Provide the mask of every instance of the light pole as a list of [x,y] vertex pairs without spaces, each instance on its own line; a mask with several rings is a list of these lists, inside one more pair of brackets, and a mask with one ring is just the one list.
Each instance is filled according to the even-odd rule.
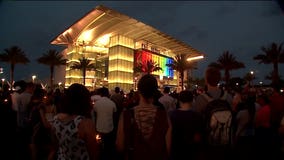
[[4,82],[5,80],[6,79],[2,78],[2,90],[4,90],[4,86],[3,88],[4,85]]
[[32,83],[34,83],[36,78],[36,75],[33,75],[32,78]]
[[250,79],[250,85],[253,86],[254,73],[254,71],[250,71],[251,78]]
[[137,89],[137,77],[134,77],[134,91],[138,90]]

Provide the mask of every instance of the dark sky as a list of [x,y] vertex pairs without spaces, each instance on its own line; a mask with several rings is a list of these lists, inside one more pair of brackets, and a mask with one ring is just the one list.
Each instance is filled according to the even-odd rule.
[[[159,30],[175,38],[184,42],[206,54],[206,58],[198,63],[198,70],[194,71],[194,77],[202,77],[205,69],[208,64],[214,61],[226,50],[232,53],[237,59],[245,64],[246,68],[232,72],[232,77],[237,76],[243,76],[252,70],[256,73],[256,78],[255,83],[263,81],[265,76],[272,70],[272,65],[259,64],[252,57],[258,54],[262,53],[261,46],[267,46],[274,42],[279,44],[284,42],[284,14],[279,5],[276,1],[173,1],[134,1],[64,1],[1,1],[0,6],[0,50],[1,52],[6,48],[16,45],[23,49],[28,57],[32,62],[27,65],[16,65],[15,76],[15,80],[25,79],[30,80],[32,75],[37,75],[37,78],[45,81],[49,75],[49,68],[36,62],[37,58],[50,49],[56,49],[61,52],[62,47],[51,45],[50,41],[98,5],[101,4],[134,18]],[[0,77],[1,78],[9,79],[9,69],[7,64],[0,63],[4,68],[4,72]],[[280,74],[284,79],[284,66],[280,64]]]

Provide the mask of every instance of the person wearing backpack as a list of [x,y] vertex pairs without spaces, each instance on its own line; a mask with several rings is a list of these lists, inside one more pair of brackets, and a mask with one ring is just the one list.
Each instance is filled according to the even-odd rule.
[[166,111],[163,106],[159,106],[157,102],[157,97],[156,97],[159,93],[158,88],[158,84],[156,78],[152,75],[149,74],[142,76],[138,83],[138,91],[140,96],[138,105],[131,108],[123,111],[120,117],[117,134],[116,145],[118,153],[123,159],[128,160],[168,160],[171,148],[171,137],[172,129],[170,120]]
[[214,67],[208,67],[205,72],[205,82],[207,87],[207,91],[197,96],[193,104],[194,109],[202,114],[205,122],[206,132],[205,134],[207,138],[206,142],[205,153],[208,157],[208,159],[226,159],[226,154],[229,153],[227,149],[230,148],[232,137],[232,125],[233,118],[232,109],[231,104],[232,106],[232,96],[226,91],[220,88],[219,88],[218,84],[221,79],[221,73],[219,69]]

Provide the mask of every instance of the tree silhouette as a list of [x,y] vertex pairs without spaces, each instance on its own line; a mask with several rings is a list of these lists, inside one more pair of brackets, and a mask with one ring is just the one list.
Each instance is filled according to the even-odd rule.
[[173,63],[167,64],[165,65],[169,67],[174,70],[175,70],[179,73],[181,80],[181,87],[183,91],[184,81],[184,71],[191,69],[196,69],[196,63],[188,62],[187,59],[189,56],[188,54],[179,54],[175,56],[173,61],[171,62]]
[[36,60],[38,61],[36,62],[49,66],[50,70],[50,87],[53,88],[53,83],[54,77],[53,79],[54,73],[54,68],[55,66],[66,65],[67,59],[62,58],[64,57],[60,53],[53,49],[49,50]]
[[95,64],[90,59],[83,57],[84,58],[80,58],[79,61],[80,62],[75,62],[69,67],[72,69],[80,69],[82,71],[83,79],[83,83],[85,86],[86,71],[90,69],[95,69]]
[[17,46],[12,46],[12,47],[4,49],[4,53],[0,54],[0,61],[2,61],[10,64],[10,81],[11,87],[12,87],[14,80],[14,72],[16,64],[26,64],[30,62],[30,61],[27,57],[22,49]]
[[230,71],[238,69],[243,68],[245,67],[244,63],[241,62],[236,60],[236,57],[228,51],[224,51],[222,55],[218,58],[217,62],[213,62],[209,64],[209,67],[215,67],[221,69],[219,70],[224,70],[225,77],[224,75],[224,78],[227,85],[230,79]]
[[280,82],[279,77],[279,73],[278,64],[280,63],[284,63],[284,51],[282,48],[283,43],[282,43],[279,45],[273,42],[271,45],[266,48],[267,47],[262,46],[261,49],[264,53],[265,54],[259,54],[253,57],[254,60],[258,60],[260,64],[261,63],[268,64],[273,64],[272,79],[272,84],[275,85],[279,85]]
[[145,62],[147,63],[138,63],[138,65],[134,67],[134,72],[138,73],[142,73],[151,74],[153,72],[158,71],[163,69],[157,64],[157,63],[152,60],[148,60],[148,61]]

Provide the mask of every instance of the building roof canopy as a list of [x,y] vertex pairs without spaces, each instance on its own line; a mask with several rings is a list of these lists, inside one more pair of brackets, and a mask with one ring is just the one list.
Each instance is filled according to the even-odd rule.
[[170,50],[175,54],[188,53],[192,57],[202,55],[199,51],[193,48],[185,43],[178,40],[152,27],[118,12],[101,5],[88,13],[82,18],[69,27],[68,29],[51,41],[51,44],[63,45],[67,45],[76,43],[82,36],[84,32],[88,32],[90,36],[86,42],[87,43],[92,43],[99,38],[105,35],[115,35],[119,34],[133,39],[136,41],[146,41],[158,46],[166,48]]

